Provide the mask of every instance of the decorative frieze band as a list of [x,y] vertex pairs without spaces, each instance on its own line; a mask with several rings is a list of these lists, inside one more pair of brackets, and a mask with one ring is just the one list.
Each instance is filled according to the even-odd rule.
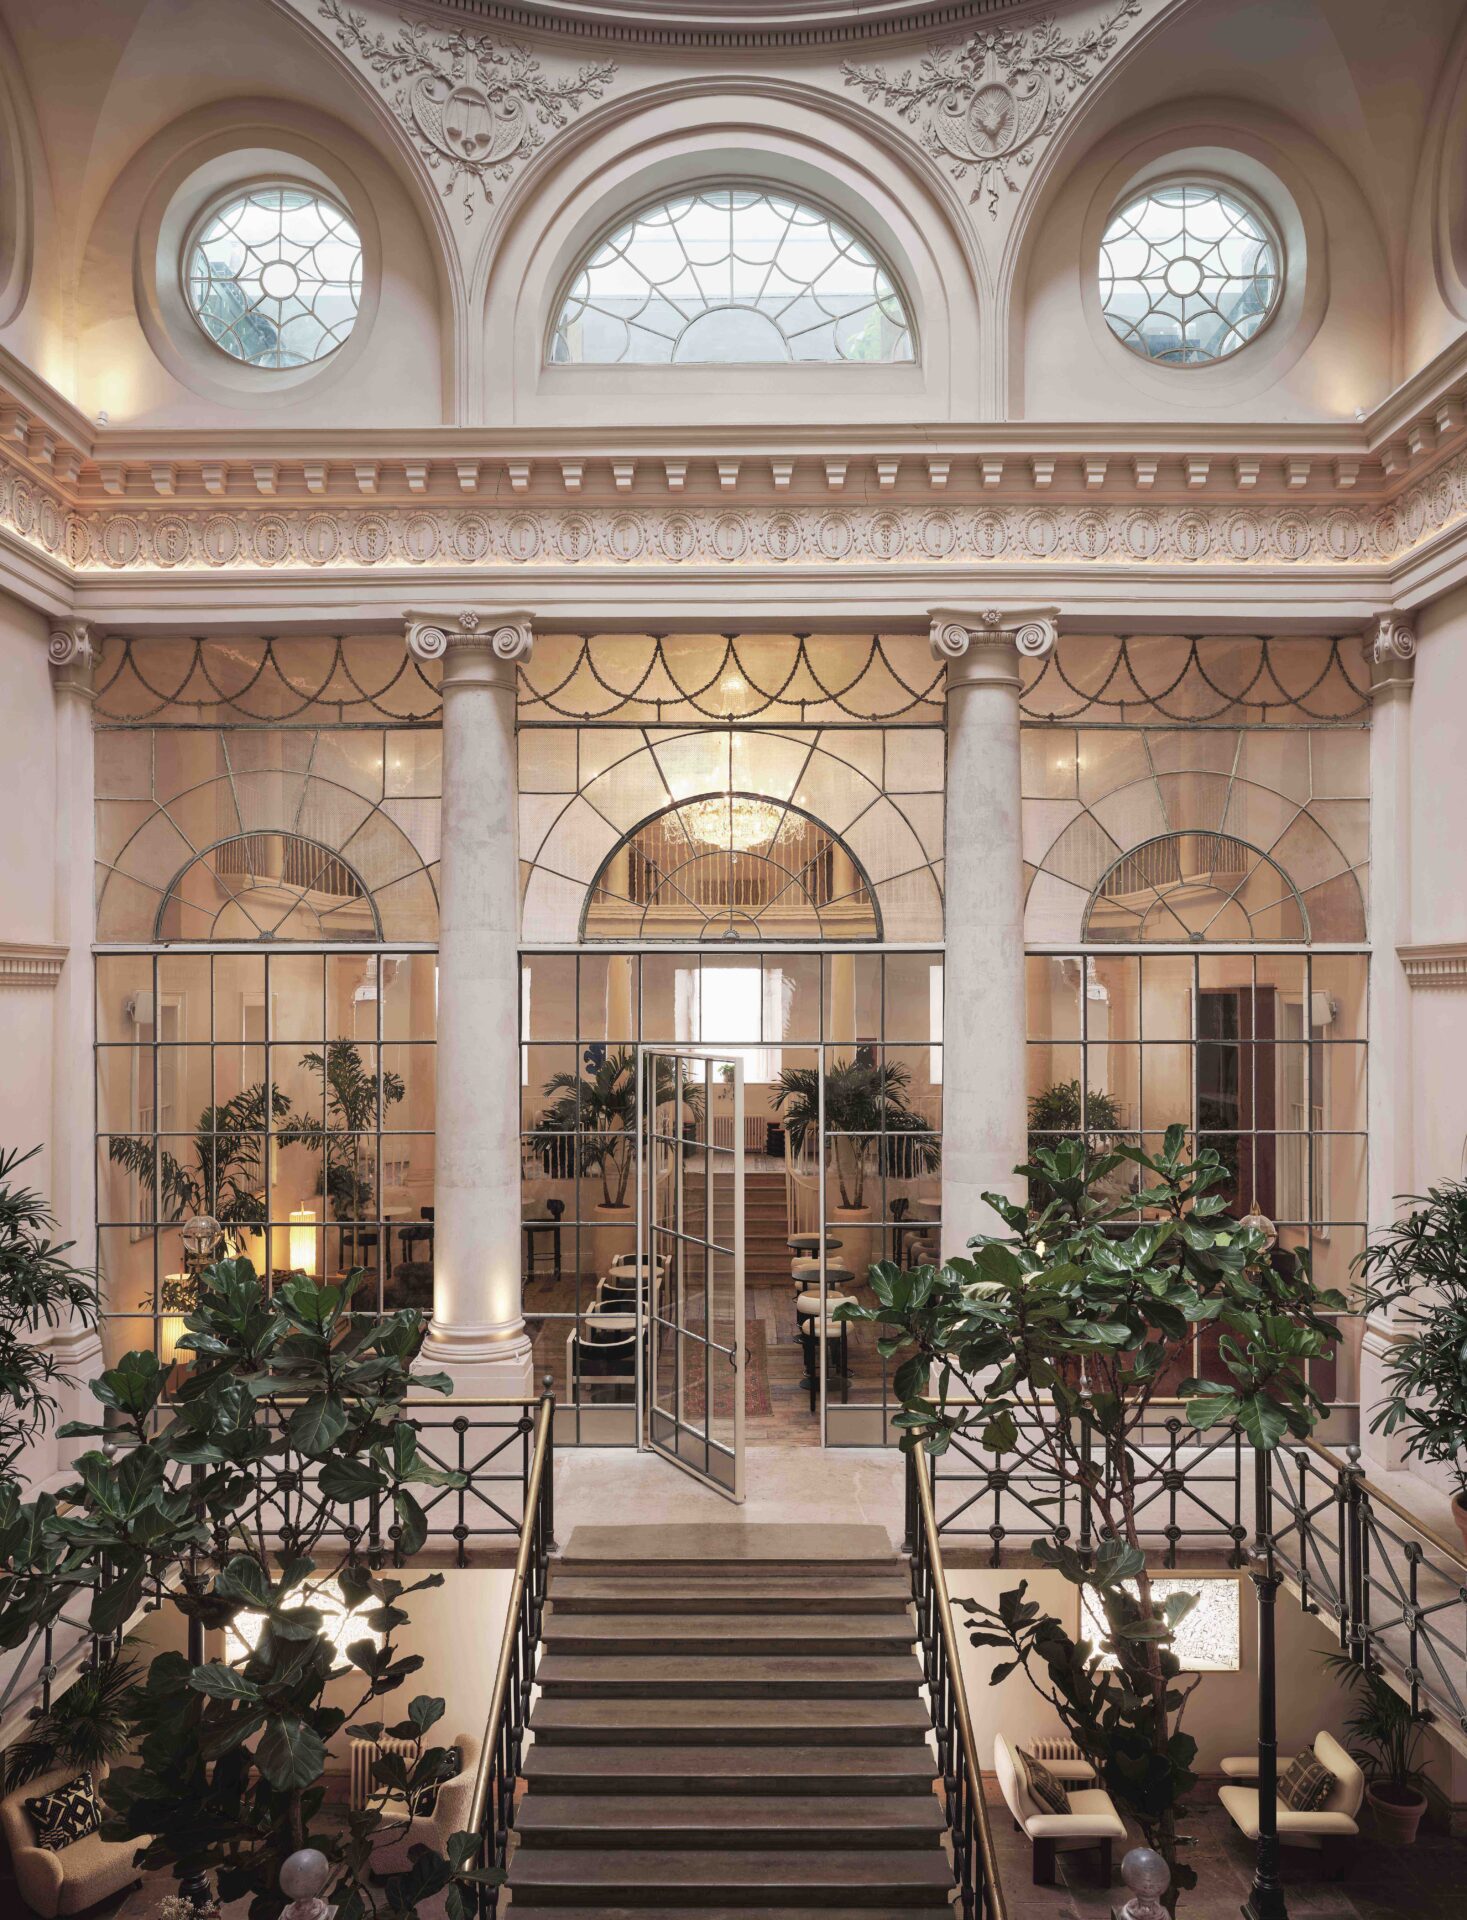
[[0,946],[0,988],[55,988],[67,956],[67,948],[4,941]]
[[1363,567],[1396,561],[1467,516],[1467,452],[1462,452],[1389,503],[1295,505],[1149,501],[1108,504],[1022,501],[862,504],[759,502],[704,505],[630,501],[607,507],[551,502],[379,504],[177,504],[78,510],[60,493],[0,457],[0,527],[78,573],[307,570],[615,565],[737,567],[1061,562],[1096,566]]
[[1460,990],[1467,989],[1467,941],[1452,942],[1399,948],[1398,954],[1410,986],[1414,989],[1437,989]]

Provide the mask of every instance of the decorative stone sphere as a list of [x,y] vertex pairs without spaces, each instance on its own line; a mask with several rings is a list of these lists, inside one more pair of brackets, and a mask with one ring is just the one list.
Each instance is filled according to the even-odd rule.
[[1127,1852],[1122,1861],[1121,1870],[1124,1883],[1134,1891],[1148,1896],[1159,1896],[1168,1887],[1170,1875],[1168,1865],[1159,1853],[1147,1847],[1138,1847]]
[[316,1848],[306,1848],[295,1852],[286,1859],[280,1870],[280,1890],[292,1900],[308,1900],[320,1895],[325,1888],[331,1869],[326,1856]]
[[186,1252],[196,1260],[204,1259],[211,1255],[221,1236],[222,1229],[217,1219],[207,1214],[200,1214],[191,1218],[183,1227],[181,1237]]

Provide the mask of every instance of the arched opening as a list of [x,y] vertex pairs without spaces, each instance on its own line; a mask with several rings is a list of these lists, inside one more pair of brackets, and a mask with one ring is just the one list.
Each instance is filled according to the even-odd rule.
[[[228,837],[193,858],[176,876],[159,905],[153,937],[161,941],[196,936],[201,914],[209,924],[206,938],[216,941],[326,941],[381,940],[382,929],[374,901],[358,872],[341,855],[318,841],[285,831],[259,831]],[[183,927],[185,908],[189,911],[190,928]]]
[[587,893],[580,936],[588,941],[641,940],[881,940],[881,914],[864,869],[844,842],[812,815],[786,802],[758,794],[726,791],[687,798],[650,816],[620,841],[603,863]]
[[1159,835],[1131,849],[1109,867],[1092,894],[1085,918],[1083,938],[1098,942],[1305,942],[1310,936],[1305,904],[1291,879],[1271,857],[1234,836],[1208,830]]

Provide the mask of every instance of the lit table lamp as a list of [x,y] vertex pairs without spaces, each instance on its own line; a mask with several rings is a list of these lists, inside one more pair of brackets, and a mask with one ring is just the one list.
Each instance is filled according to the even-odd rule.
[[289,1261],[292,1271],[302,1272],[309,1278],[317,1275],[317,1224],[315,1210],[309,1206],[291,1211],[289,1233]]

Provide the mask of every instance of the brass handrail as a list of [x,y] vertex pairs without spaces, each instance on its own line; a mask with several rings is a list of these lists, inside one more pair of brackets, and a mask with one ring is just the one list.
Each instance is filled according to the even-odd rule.
[[1007,1908],[999,1873],[983,1786],[983,1772],[978,1757],[967,1700],[959,1646],[944,1569],[926,1455],[920,1452],[912,1456],[927,1554],[948,1668],[963,1759],[969,1778],[985,1886],[989,1920],[1007,1920]]
[[523,1517],[499,1658],[465,1831],[479,1834],[483,1828],[490,1779],[498,1744],[497,1733],[506,1705],[530,1564],[537,1542],[537,1519],[540,1510],[542,1486],[550,1452],[554,1410],[553,1400],[548,1396],[540,1401],[535,1420],[535,1444],[526,1490]]

